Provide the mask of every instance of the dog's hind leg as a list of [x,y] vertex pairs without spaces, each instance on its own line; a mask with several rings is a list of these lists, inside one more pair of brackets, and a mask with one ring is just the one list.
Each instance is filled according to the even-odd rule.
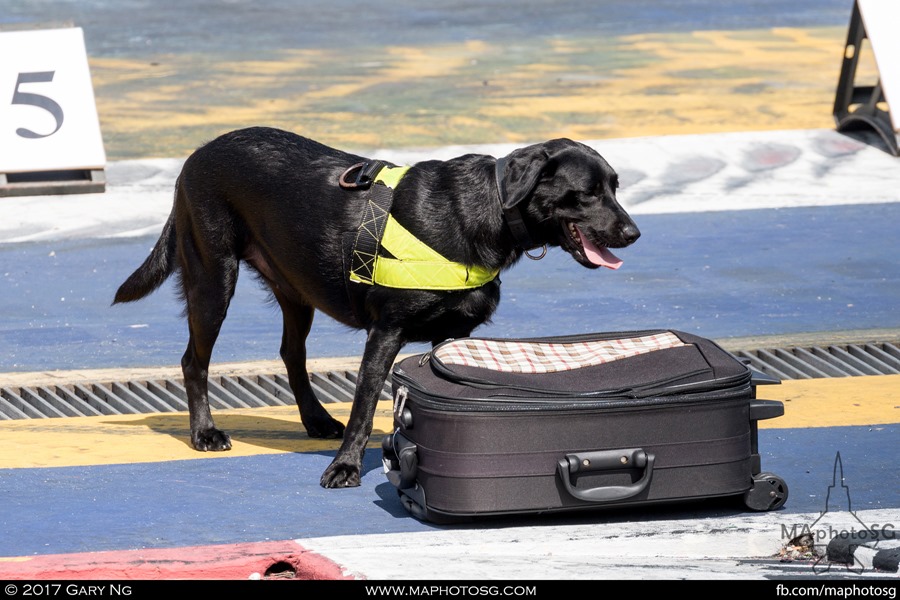
[[344,425],[330,416],[313,392],[306,367],[306,339],[310,330],[315,310],[307,305],[293,302],[276,293],[276,297],[282,310],[284,325],[282,343],[280,353],[286,367],[291,388],[294,393],[303,424],[309,436],[313,438],[340,438],[344,431]]
[[219,333],[236,286],[239,263],[231,249],[218,248],[214,249],[206,248],[202,259],[193,239],[189,238],[180,245],[180,255],[182,259],[181,277],[186,303],[189,333],[189,342],[182,359],[182,368],[189,406],[190,418],[191,441],[194,448],[203,451],[222,451],[231,449],[230,437],[224,432],[216,428],[210,410],[208,396],[208,370],[214,345]]
[[360,368],[354,400],[344,438],[335,458],[322,475],[320,483],[324,488],[353,487],[360,485],[362,458],[372,430],[374,415],[380,393],[396,358],[404,343],[400,330],[384,330],[374,327],[368,335]]

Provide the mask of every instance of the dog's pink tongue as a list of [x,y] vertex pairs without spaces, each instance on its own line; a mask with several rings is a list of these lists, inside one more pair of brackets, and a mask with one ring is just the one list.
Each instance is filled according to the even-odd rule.
[[592,264],[605,267],[613,270],[617,269],[622,265],[623,261],[617,257],[608,249],[604,247],[599,247],[592,243],[580,230],[576,224],[575,228],[579,235],[586,257]]

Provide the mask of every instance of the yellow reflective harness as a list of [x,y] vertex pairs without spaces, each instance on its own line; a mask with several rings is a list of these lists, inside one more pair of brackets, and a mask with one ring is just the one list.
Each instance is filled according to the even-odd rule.
[[[449,260],[417,238],[392,217],[390,210],[393,190],[410,167],[383,166],[371,181],[371,193],[360,225],[358,229],[351,259],[350,280],[359,283],[395,288],[445,291],[470,289],[479,287],[495,279],[500,269],[490,269],[477,265],[469,266]],[[382,249],[391,256],[384,256]]]

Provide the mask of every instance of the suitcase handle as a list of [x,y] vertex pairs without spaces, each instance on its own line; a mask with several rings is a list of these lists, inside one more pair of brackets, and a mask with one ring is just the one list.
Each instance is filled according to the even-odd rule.
[[[557,471],[568,493],[578,499],[595,503],[604,503],[628,499],[641,493],[647,488],[651,480],[655,456],[639,448],[568,454],[557,462]],[[644,468],[644,474],[640,480],[629,486],[605,486],[580,490],[572,482],[571,476],[580,473],[627,469],[630,468]]]

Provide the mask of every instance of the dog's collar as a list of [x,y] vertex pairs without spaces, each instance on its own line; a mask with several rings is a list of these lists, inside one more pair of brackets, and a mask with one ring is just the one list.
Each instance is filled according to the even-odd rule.
[[[341,185],[348,189],[371,188],[370,198],[367,202],[354,244],[349,279],[354,282],[395,288],[450,291],[476,288],[494,280],[500,271],[475,265],[469,266],[449,260],[417,238],[392,217],[391,212],[393,190],[410,167],[390,167],[382,164],[372,169],[366,164],[353,166],[341,176]],[[359,168],[360,172],[353,184],[348,186],[350,171]]]
[[[543,245],[534,242],[523,219],[522,214],[517,205],[507,206],[508,202],[504,177],[508,156],[496,159],[495,170],[495,176],[498,193],[498,199],[501,211],[505,222],[517,244],[530,258],[534,258],[527,252]],[[539,258],[543,257],[542,253]]]

